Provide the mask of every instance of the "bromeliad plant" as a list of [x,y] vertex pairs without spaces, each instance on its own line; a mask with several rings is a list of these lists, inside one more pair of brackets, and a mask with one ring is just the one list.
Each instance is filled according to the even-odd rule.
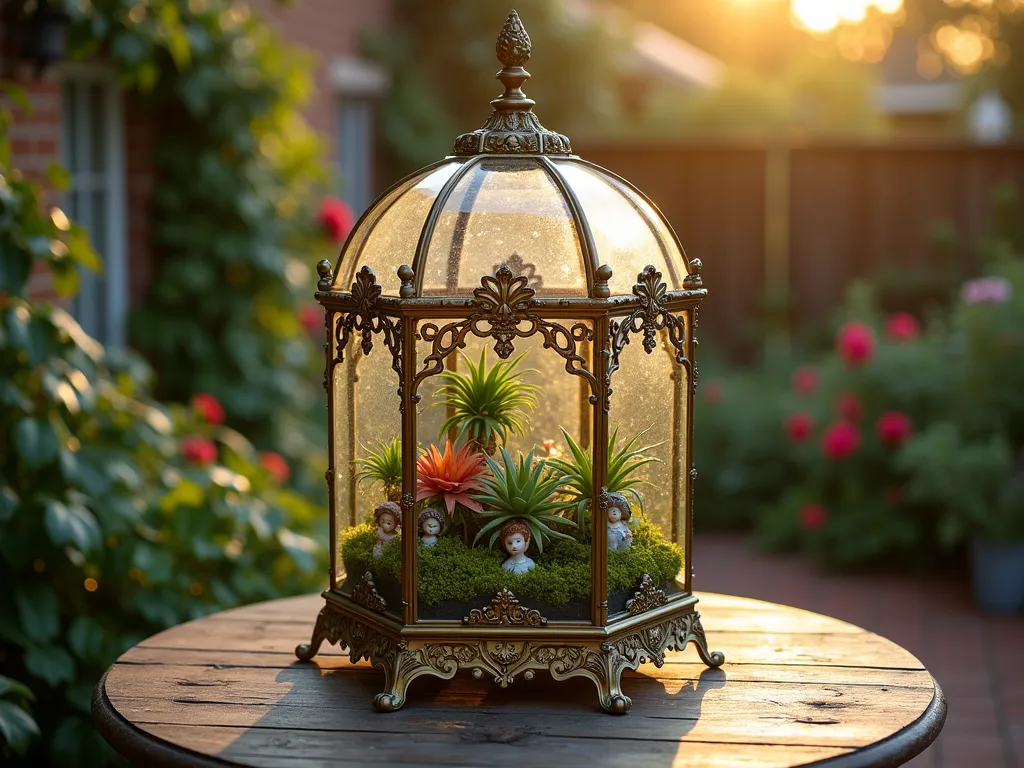
[[442,454],[434,444],[421,454],[417,461],[417,500],[436,499],[443,503],[452,521],[462,527],[464,540],[468,543],[471,520],[464,510],[478,513],[483,511],[483,506],[471,495],[483,488],[483,476],[486,470],[482,455],[470,444],[463,445],[457,452],[449,439]]
[[493,547],[503,525],[513,519],[521,519],[530,527],[532,540],[542,553],[545,540],[573,538],[551,526],[564,525],[577,528],[575,523],[554,513],[564,503],[554,498],[563,477],[556,472],[549,471],[546,460],[534,461],[532,451],[515,462],[504,448],[500,448],[501,464],[488,456],[484,457],[492,475],[483,479],[484,492],[473,496],[474,500],[488,506],[478,517],[487,520],[474,539],[474,544],[490,532],[489,546]]
[[[584,525],[586,512],[593,497],[593,465],[591,453],[584,449],[563,428],[562,433],[569,448],[571,458],[556,458],[548,460],[548,466],[561,475],[557,489],[562,499],[559,506],[563,514],[575,517],[576,523],[581,529]],[[648,430],[643,430],[622,446],[617,448],[617,429],[612,432],[607,448],[607,489],[633,498],[642,513],[643,509],[642,497],[636,487],[646,481],[635,474],[646,465],[661,460],[646,454],[663,443],[636,448],[636,444]]]
[[388,442],[378,441],[375,449],[363,449],[367,451],[366,458],[355,459],[355,464],[360,468],[355,477],[358,482],[368,482],[371,487],[375,484],[380,483],[388,500],[397,502],[401,494],[402,480],[402,462],[401,439],[397,436]]
[[469,370],[467,375],[448,370],[439,375],[447,382],[438,391],[438,399],[433,405],[448,408],[450,415],[439,430],[439,437],[453,429],[455,441],[464,437],[475,443],[489,455],[493,455],[499,443],[506,444],[509,433],[524,436],[529,423],[528,412],[536,408],[538,387],[523,381],[523,376],[533,370],[517,370],[523,354],[511,361],[501,361],[488,369],[484,348],[476,365],[469,357],[463,356]]

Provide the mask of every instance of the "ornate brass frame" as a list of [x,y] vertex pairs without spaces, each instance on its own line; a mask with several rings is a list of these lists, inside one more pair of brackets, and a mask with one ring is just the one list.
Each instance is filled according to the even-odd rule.
[[[688,260],[681,284],[670,259],[665,258],[669,279],[683,290],[670,290],[654,265],[641,270],[629,295],[610,295],[611,268],[600,263],[582,207],[557,167],[561,163],[585,163],[570,153],[568,139],[540,127],[520,87],[529,75],[522,67],[529,57],[530,41],[514,12],[497,43],[505,92],[492,102],[496,111],[484,128],[456,140],[456,155],[472,155],[445,181],[425,219],[412,264],[398,267],[395,293],[387,295],[370,266],[363,265],[344,288],[338,284],[346,250],[337,265],[320,261],[317,300],[326,308],[325,383],[328,393],[330,533],[332,550],[330,584],[310,642],[295,648],[299,659],[310,660],[325,640],[346,647],[352,660],[366,659],[385,670],[385,689],[373,701],[379,711],[393,711],[404,704],[409,683],[425,673],[448,680],[461,668],[507,687],[518,675],[530,680],[537,670],[548,670],[556,680],[585,676],[596,684],[602,708],[619,713],[629,710],[631,700],[620,691],[621,673],[650,660],[660,667],[666,652],[694,643],[702,660],[712,667],[723,664],[723,654],[709,651],[691,587],[692,433],[697,308],[705,296],[698,259]],[[536,337],[564,361],[564,370],[578,381],[583,442],[595,446],[608,444],[611,388],[624,347],[638,335],[647,355],[660,346],[672,361],[672,538],[685,546],[686,565],[673,590],[661,588],[646,574],[623,609],[609,616],[606,542],[593,535],[591,596],[588,621],[554,620],[505,589],[460,619],[428,620],[419,615],[417,536],[403,536],[401,599],[375,585],[372,572],[346,582],[339,562],[334,414],[355,411],[356,361],[386,348],[396,377],[403,461],[401,506],[403,531],[415,531],[416,455],[420,386],[441,371],[471,337],[491,340],[498,357],[509,358],[518,340]],[[541,296],[544,278],[516,252],[495,255],[499,260],[474,289],[443,296],[422,296],[422,267],[439,212],[460,177],[485,154],[501,154],[544,168],[565,198],[577,231],[586,273],[587,296]],[[598,509],[608,472],[606,450],[593,452],[593,509]],[[347,364],[348,403],[335,403],[336,366]],[[355,524],[356,488],[349,471],[345,500]],[[652,207],[657,207],[625,180],[617,179]],[[353,455],[356,435],[341,436]]]
[[631,709],[631,699],[621,691],[621,675],[626,669],[636,670],[643,663],[652,662],[659,668],[663,665],[666,651],[682,650],[692,641],[704,663],[713,668],[725,663],[723,653],[709,650],[695,599],[669,610],[651,611],[643,620],[606,633],[567,633],[493,629],[467,633],[462,628],[415,632],[378,622],[340,602],[334,594],[327,594],[327,602],[318,615],[310,643],[297,646],[295,653],[300,660],[312,660],[325,640],[347,650],[352,663],[365,659],[385,670],[385,689],[372,700],[378,712],[392,712],[404,706],[409,685],[419,676],[428,675],[450,680],[459,670],[470,670],[477,680],[490,676],[502,688],[509,686],[520,673],[526,681],[533,680],[536,670],[547,670],[556,681],[585,676],[595,684],[602,709],[620,715]]

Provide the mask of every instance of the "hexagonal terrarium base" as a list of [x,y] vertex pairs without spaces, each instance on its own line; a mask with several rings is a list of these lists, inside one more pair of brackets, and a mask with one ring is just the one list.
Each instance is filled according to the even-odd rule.
[[404,705],[409,684],[424,674],[450,680],[460,669],[469,669],[477,680],[489,676],[505,688],[521,673],[526,681],[533,678],[535,670],[547,670],[556,681],[579,676],[589,678],[596,685],[601,706],[605,711],[620,714],[629,710],[632,700],[621,692],[620,680],[622,672],[650,661],[660,668],[668,650],[682,650],[692,641],[705,665],[718,668],[724,661],[723,653],[709,650],[694,599],[676,601],[606,629],[569,630],[558,626],[507,629],[462,627],[433,630],[426,627],[404,632],[399,625],[379,621],[328,592],[327,601],[318,616],[310,643],[297,646],[296,657],[307,662],[315,656],[324,640],[348,650],[352,662],[366,659],[385,670],[385,688],[374,699],[374,707],[381,712],[395,711]]

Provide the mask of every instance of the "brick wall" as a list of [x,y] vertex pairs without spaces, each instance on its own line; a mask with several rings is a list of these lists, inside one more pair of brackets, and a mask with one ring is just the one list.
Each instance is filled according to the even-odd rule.
[[255,12],[267,20],[289,42],[307,49],[316,55],[314,78],[315,89],[305,113],[312,127],[327,139],[328,150],[333,152],[333,141],[336,135],[334,100],[329,74],[329,66],[334,59],[342,57],[358,58],[360,54],[359,34],[363,30],[382,30],[391,21],[392,7],[391,0],[298,0],[288,7],[275,0],[251,0],[250,5]]
[[[3,79],[14,82],[25,90],[31,107],[26,113],[5,93],[0,96],[0,104],[12,112],[13,121],[8,131],[14,167],[29,178],[42,180],[48,166],[59,157],[60,109],[60,82],[52,72],[37,80],[28,67],[6,56],[9,50],[0,47],[4,63]],[[55,298],[48,272],[44,264],[36,264],[29,282],[29,293],[34,296]],[[47,190],[44,201],[47,206],[60,203],[60,196],[52,190]],[[5,30],[0,24],[0,39]]]

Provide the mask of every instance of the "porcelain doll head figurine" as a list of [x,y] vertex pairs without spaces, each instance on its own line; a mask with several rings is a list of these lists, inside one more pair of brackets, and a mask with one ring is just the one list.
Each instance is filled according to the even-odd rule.
[[397,529],[400,525],[401,517],[401,510],[398,504],[389,501],[382,503],[375,508],[374,515],[377,526],[377,540],[373,549],[373,556],[378,558],[382,556],[384,546],[393,540],[397,535]]
[[528,572],[535,567],[534,560],[524,555],[531,541],[531,531],[529,527],[524,521],[517,519],[504,524],[500,533],[502,544],[509,556],[503,565],[504,570],[517,574]]
[[422,536],[421,540],[424,546],[431,547],[436,544],[438,535],[445,527],[445,518],[442,512],[432,507],[426,507],[419,512],[417,520]]
[[401,516],[401,511],[399,506],[394,502],[387,501],[382,503],[375,508],[374,512],[375,520],[380,530],[388,534],[394,533],[396,529],[400,526]]
[[620,550],[627,549],[631,546],[633,535],[628,525],[631,515],[631,508],[624,495],[614,492],[603,491],[600,497],[600,508],[605,513],[607,521],[607,537],[609,550]]

